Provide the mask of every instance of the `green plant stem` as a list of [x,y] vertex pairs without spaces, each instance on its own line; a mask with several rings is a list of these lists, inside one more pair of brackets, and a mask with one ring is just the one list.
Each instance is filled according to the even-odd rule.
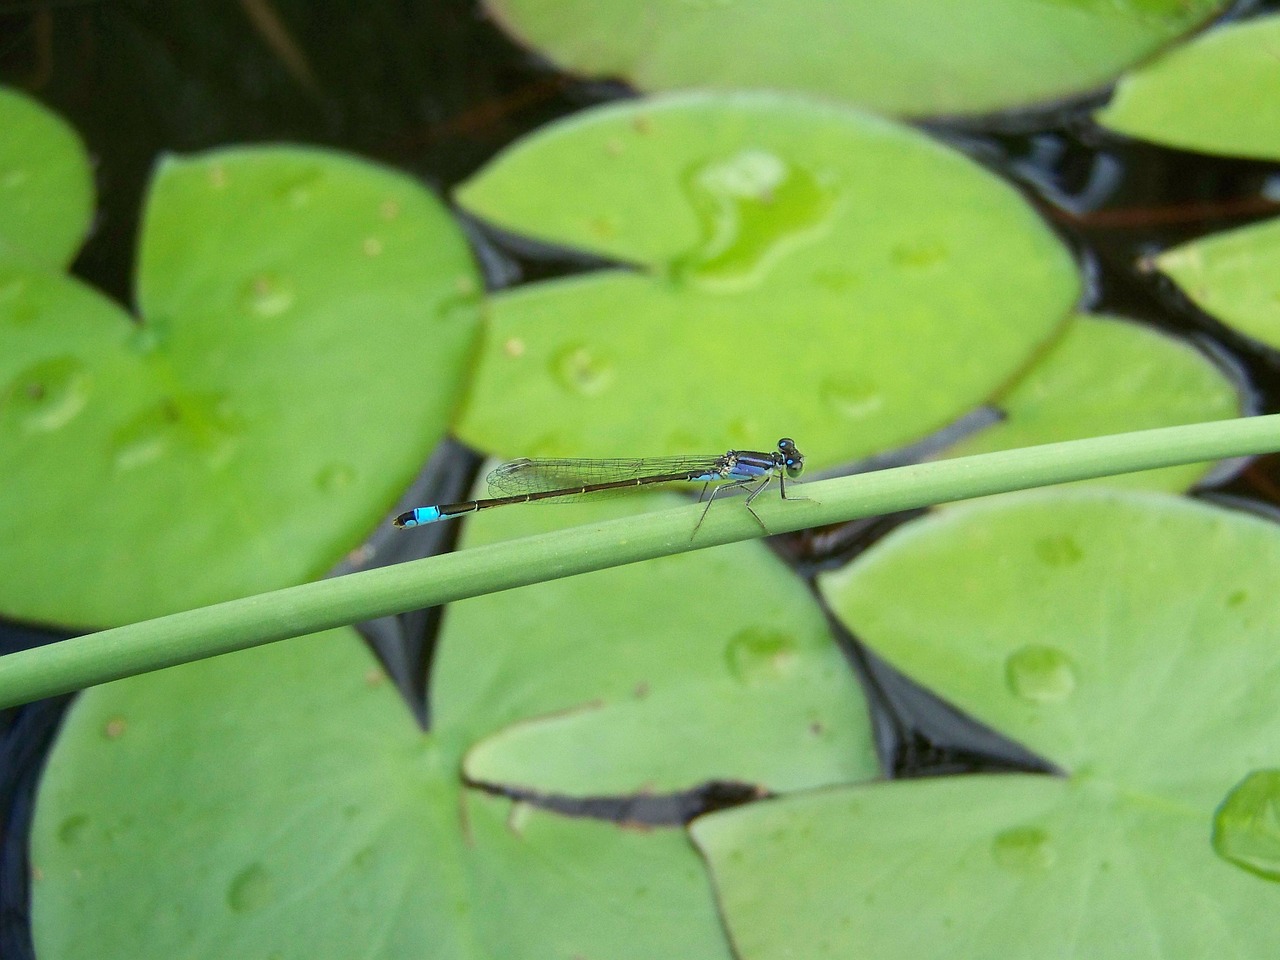
[[[0,706],[10,706],[106,681],[373,618],[656,557],[762,536],[762,529],[738,502],[718,502],[691,539],[702,506],[694,505],[591,524],[310,583],[106,630],[0,658]],[[754,505],[771,532],[778,533],[952,501],[1101,476],[1280,450],[1280,414],[1128,433],[919,464],[791,487],[792,500],[761,496]]]

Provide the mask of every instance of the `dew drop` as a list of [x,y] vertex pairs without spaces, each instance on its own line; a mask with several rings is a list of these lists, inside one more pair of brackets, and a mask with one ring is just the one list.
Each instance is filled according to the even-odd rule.
[[1076,671],[1073,662],[1064,652],[1050,646],[1028,645],[1010,654],[1005,663],[1005,677],[1007,685],[1014,695],[1027,702],[1038,704],[1063,702],[1073,694],[1076,686]]
[[734,634],[725,647],[724,656],[730,672],[738,681],[747,684],[765,682],[785,676],[793,670],[797,662],[796,641],[784,632],[756,627],[747,627]]
[[265,273],[252,278],[245,286],[240,299],[242,307],[249,312],[263,318],[270,318],[280,315],[293,306],[296,298],[291,284],[277,275]]
[[397,200],[388,198],[379,205],[379,216],[385,221],[392,221],[398,218],[401,212],[401,205]]
[[832,411],[848,420],[864,420],[879,414],[884,406],[885,400],[884,396],[874,384],[860,377],[845,375],[825,378],[819,388],[819,399]]
[[1269,880],[1280,880],[1280,770],[1268,769],[1251,772],[1231,790],[1215,812],[1213,823],[1212,845],[1218,856],[1234,865]]
[[997,864],[1007,869],[1024,873],[1038,873],[1049,869],[1056,860],[1056,853],[1046,832],[1037,827],[1017,827],[1002,832],[995,837],[992,844],[992,856]]
[[118,472],[127,472],[155,462],[167,456],[174,446],[180,415],[175,405],[163,402],[141,412],[112,435],[112,468]]
[[232,879],[227,892],[227,903],[234,912],[245,913],[260,909],[275,899],[275,884],[267,870],[259,863],[254,863],[243,869]]
[[208,178],[211,186],[215,189],[220,190],[225,188],[228,184],[229,180],[225,167],[220,164],[216,164],[209,169],[208,174]]
[[920,270],[934,266],[946,260],[950,252],[946,245],[937,240],[924,240],[897,245],[892,249],[891,256],[895,265],[904,269]]
[[116,740],[123,736],[127,729],[127,720],[122,716],[117,715],[112,717],[104,724],[102,733],[105,740]]
[[696,246],[673,264],[674,276],[714,288],[739,290],[760,282],[771,263],[799,242],[815,236],[827,224],[836,194],[811,173],[764,149],[747,149],[732,156],[694,165],[685,175],[684,184],[689,203],[702,228]]
[[138,354],[144,356],[153,354],[159,350],[164,338],[159,328],[153,322],[136,326],[129,339],[128,346]]
[[384,249],[384,243],[379,237],[373,236],[368,236],[362,241],[361,248],[363,253],[369,257],[375,257],[381,255]]
[[521,801],[515,801],[511,804],[506,821],[506,826],[510,832],[519,836],[523,835],[534,815],[534,808],[528,803]]
[[612,363],[601,357],[584,344],[573,344],[557,352],[552,359],[551,366],[553,376],[560,384],[571,392],[586,396],[595,396],[605,391],[613,383],[615,372]]
[[623,154],[625,149],[623,142],[620,138],[614,137],[606,141],[604,148],[607,155],[615,157]]
[[13,189],[21,186],[25,184],[29,177],[29,171],[23,168],[10,168],[0,173],[0,187],[7,189]]
[[521,357],[526,351],[526,344],[523,339],[516,337],[510,337],[503,342],[503,351],[508,357],[515,358]]
[[44,433],[62,428],[74,419],[86,406],[91,390],[92,377],[80,361],[72,356],[60,356],[39,361],[19,373],[0,397],[0,411],[11,417],[19,428],[28,433]]
[[332,495],[340,493],[350,488],[358,475],[354,467],[344,463],[333,463],[324,467],[318,472],[315,482],[319,490],[323,493]]
[[1044,537],[1037,540],[1034,545],[1034,550],[1037,558],[1047,566],[1058,567],[1071,566],[1083,560],[1084,552],[1077,542],[1070,535],[1064,534],[1059,536]]
[[74,814],[63,820],[58,829],[57,835],[60,842],[68,846],[74,846],[83,840],[90,822],[88,816],[81,814]]
[[314,168],[296,173],[283,179],[274,189],[275,197],[287,206],[294,209],[300,209],[309,205],[313,199],[316,185],[321,181],[323,174],[319,169]]

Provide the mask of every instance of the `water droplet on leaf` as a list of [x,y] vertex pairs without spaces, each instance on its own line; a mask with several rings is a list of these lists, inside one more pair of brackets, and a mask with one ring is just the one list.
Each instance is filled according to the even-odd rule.
[[797,662],[796,641],[784,632],[756,627],[747,627],[734,634],[726,645],[724,656],[731,674],[741,683],[752,684],[779,678],[791,672]]
[[319,168],[314,168],[298,172],[284,178],[275,188],[275,194],[278,200],[291,208],[299,209],[308,205],[313,198],[316,186],[324,176]]
[[791,164],[770,151],[749,148],[730,157],[699,164],[686,173],[684,183],[691,207],[701,226],[701,236],[695,248],[672,264],[674,277],[719,289],[741,289],[759,282],[775,260],[801,242],[818,235],[827,222],[836,194],[809,171]]
[[1252,772],[1233,788],[1215,812],[1212,841],[1213,849],[1223,859],[1269,880],[1280,880],[1280,770],[1269,769]]
[[141,410],[112,435],[113,467],[118,472],[133,470],[167,457],[180,446],[199,457],[209,466],[218,467],[230,461],[244,427],[234,414],[226,397],[218,392],[165,398]]
[[320,470],[316,477],[316,484],[320,491],[327,494],[337,494],[348,489],[356,479],[357,473],[353,467],[344,463],[334,463],[326,466]]
[[1084,552],[1077,542],[1069,535],[1063,535],[1040,538],[1035,543],[1034,547],[1037,557],[1047,566],[1062,567],[1074,565],[1082,560],[1084,556]]
[[1071,696],[1076,686],[1076,673],[1073,661],[1063,652],[1050,646],[1028,645],[1010,654],[1005,663],[1006,683],[1013,694],[1025,701],[1038,704],[1063,702]]
[[992,855],[995,862],[1006,869],[1022,872],[1041,872],[1051,867],[1056,860],[1056,853],[1046,832],[1037,827],[1017,827],[1002,832],[995,837],[992,844]]
[[60,356],[39,361],[19,373],[0,397],[0,412],[13,419],[16,425],[25,432],[36,433],[54,431],[71,422],[86,406],[91,390],[92,376],[79,360],[71,356]]
[[228,888],[227,897],[228,904],[233,911],[240,913],[250,912],[262,908],[275,899],[275,885],[268,871],[259,863],[254,863],[237,873]]
[[559,383],[572,392],[583,395],[592,396],[600,394],[613,383],[615,370],[612,364],[598,355],[585,345],[575,343],[556,353],[552,360],[552,374]]
[[949,248],[940,241],[926,239],[897,245],[893,249],[891,255],[896,266],[907,269],[919,270],[934,266],[946,260],[949,255]]
[[60,842],[71,847],[80,842],[84,837],[90,822],[88,816],[81,814],[75,814],[66,818],[59,827],[57,836]]
[[295,303],[295,294],[291,285],[285,280],[273,274],[261,274],[251,279],[246,285],[241,296],[241,306],[249,312],[263,318],[269,318],[281,315]]
[[112,466],[118,472],[126,472],[160,460],[169,453],[175,441],[175,431],[181,416],[174,404],[163,402],[140,412],[114,433],[112,440],[113,453]]

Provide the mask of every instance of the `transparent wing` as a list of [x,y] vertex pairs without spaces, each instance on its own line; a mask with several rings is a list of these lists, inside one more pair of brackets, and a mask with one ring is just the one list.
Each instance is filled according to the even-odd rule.
[[723,458],[718,456],[680,456],[627,459],[519,459],[501,465],[489,473],[486,479],[491,495],[497,497],[570,489],[587,485],[635,480],[644,477],[677,474],[690,474],[715,471]]

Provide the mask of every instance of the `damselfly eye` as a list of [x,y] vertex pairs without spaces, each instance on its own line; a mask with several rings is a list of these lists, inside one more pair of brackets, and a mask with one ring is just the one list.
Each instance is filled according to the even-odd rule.
[[789,438],[781,438],[778,442],[778,450],[783,459],[783,464],[789,477],[793,479],[798,477],[803,469],[804,455],[797,449],[793,440]]

